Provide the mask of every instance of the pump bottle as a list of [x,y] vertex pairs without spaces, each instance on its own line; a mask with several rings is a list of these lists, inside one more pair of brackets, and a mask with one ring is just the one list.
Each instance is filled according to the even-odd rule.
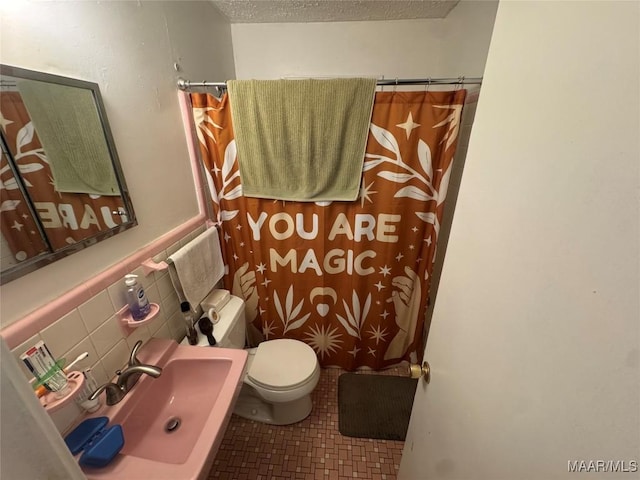
[[137,281],[137,275],[129,274],[125,276],[125,280],[127,300],[133,320],[138,321],[144,319],[149,314],[151,306],[150,305],[143,288]]

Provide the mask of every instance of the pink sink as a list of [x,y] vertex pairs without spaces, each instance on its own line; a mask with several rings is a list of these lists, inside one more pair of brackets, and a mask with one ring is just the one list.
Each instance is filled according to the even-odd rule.
[[138,383],[119,404],[110,407],[104,406],[92,416],[108,416],[111,424],[119,423],[123,428],[125,444],[115,460],[106,467],[99,469],[82,468],[89,479],[197,479],[206,477],[219,447],[240,389],[247,355],[243,350],[182,346],[173,341],[162,339],[151,339],[141,350],[138,356],[142,362],[162,367],[163,373],[157,380],[143,375]]
[[231,368],[231,360],[224,359],[213,361],[209,359],[173,359],[166,364],[160,377],[151,382],[144,395],[137,395],[136,402],[111,421],[121,424],[127,441],[122,450],[122,454],[175,464],[184,464],[194,447],[217,399]]

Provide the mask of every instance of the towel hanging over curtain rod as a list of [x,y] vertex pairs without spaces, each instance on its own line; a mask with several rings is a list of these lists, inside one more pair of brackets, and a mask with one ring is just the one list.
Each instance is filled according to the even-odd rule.
[[[482,77],[468,77],[461,76],[456,78],[433,78],[411,79],[385,79],[376,81],[378,86],[422,85],[480,85],[482,82]],[[187,90],[194,87],[215,87],[221,89],[226,89],[226,82],[197,81],[193,81],[182,79],[178,79],[177,85],[180,90]]]

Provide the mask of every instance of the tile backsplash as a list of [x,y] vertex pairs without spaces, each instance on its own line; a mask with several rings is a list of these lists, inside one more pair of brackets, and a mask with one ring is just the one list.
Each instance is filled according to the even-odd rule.
[[[17,360],[27,379],[34,378],[18,357],[39,340],[43,340],[56,358],[65,358],[70,362],[83,352],[88,352],[90,356],[73,368],[79,370],[90,367],[99,385],[110,381],[114,376],[116,370],[120,369],[127,363],[130,351],[138,340],[145,342],[152,337],[174,339],[179,342],[185,335],[184,325],[179,307],[179,301],[170,279],[168,270],[153,272],[146,277],[140,267],[131,272],[139,276],[138,280],[143,287],[150,302],[158,304],[160,308],[159,315],[150,323],[137,328],[127,338],[119,325],[117,313],[126,303],[124,279],[120,279],[13,349],[12,353]],[[82,410],[73,403],[50,415],[59,431],[64,433],[82,414]],[[157,262],[162,261],[205,230],[204,224],[152,258]]]

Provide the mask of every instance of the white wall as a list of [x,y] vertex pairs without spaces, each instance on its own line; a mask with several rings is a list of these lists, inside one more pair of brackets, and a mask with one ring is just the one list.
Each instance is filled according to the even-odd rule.
[[[462,479],[549,479],[577,477],[568,471],[568,460],[607,460],[640,461],[640,306],[639,249],[640,227],[640,4],[636,2],[500,2],[435,309],[425,356],[433,370],[431,385],[418,388],[399,478]],[[593,478],[640,478],[640,472],[630,474],[593,473]]]
[[414,78],[446,76],[482,76],[497,5],[495,1],[460,2],[445,19],[355,22],[254,24],[235,24],[231,25],[237,78],[271,79],[289,76],[384,76],[388,78]]
[[[197,214],[198,208],[177,99],[175,81],[180,76],[191,79],[234,78],[234,68],[230,29],[225,19],[207,2],[21,2],[1,2],[0,59],[5,64],[88,80],[99,83],[113,135],[139,223],[137,227],[1,287],[1,323],[5,326],[77,285]],[[174,70],[174,61],[183,69],[179,73]]]

